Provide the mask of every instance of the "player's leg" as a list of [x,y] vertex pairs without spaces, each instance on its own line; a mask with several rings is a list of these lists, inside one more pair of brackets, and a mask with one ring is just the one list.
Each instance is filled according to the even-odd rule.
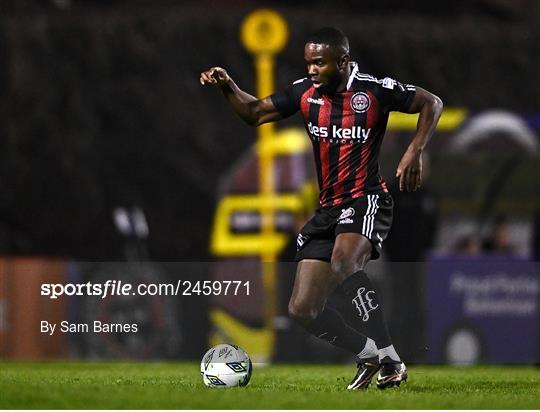
[[361,357],[375,356],[377,352],[374,342],[347,325],[339,313],[326,305],[327,298],[337,285],[337,277],[331,273],[329,262],[312,259],[304,259],[298,263],[294,287],[289,304],[289,315],[308,331],[315,336]]
[[[351,301],[351,306],[356,312],[356,329],[360,329],[364,326],[368,335],[374,339],[379,349],[378,353],[381,370],[377,379],[377,386],[382,389],[392,386],[399,386],[401,382],[407,380],[407,372],[405,366],[399,357],[392,343],[384,317],[382,305],[379,294],[364,270],[365,265],[372,255],[372,243],[362,235],[355,233],[342,233],[337,236],[332,257],[332,270],[337,276],[345,293]],[[357,374],[365,374],[366,365],[359,365],[359,370]]]
[[[397,385],[407,378],[406,371],[392,343],[384,317],[382,303],[379,294],[364,269],[368,261],[379,256],[381,244],[385,237],[391,224],[392,202],[391,197],[384,195],[369,196],[357,200],[350,209],[355,209],[346,213],[347,209],[343,210],[342,216],[347,215],[347,218],[338,218],[336,230],[336,239],[331,260],[331,267],[349,300],[351,309],[357,314],[353,318],[355,330],[366,330],[366,334],[374,339],[379,349],[379,359],[381,366],[378,382],[380,388]],[[392,379],[386,379],[390,373]]]
[[[296,259],[299,263],[294,288],[289,307],[290,314],[308,330],[313,334],[357,355],[362,363],[368,367],[359,371],[351,389],[367,388],[373,376],[379,368],[376,345],[373,340],[359,333],[344,322],[340,314],[326,304],[328,296],[337,285],[337,277],[331,273],[330,262],[335,240],[335,217],[328,208],[321,208],[316,210],[314,215],[302,229],[297,239],[297,254]],[[370,357],[376,361],[369,364],[363,361]]]
[[[345,293],[349,297],[351,310],[356,313],[354,328],[361,330],[366,330],[368,336],[372,337],[381,351],[392,344],[385,320],[379,294],[364,269],[371,256],[372,245],[370,241],[360,234],[354,233],[341,233],[336,238],[331,264],[332,270],[336,275]],[[379,355],[381,359],[387,356],[398,362],[400,358],[394,353],[387,354],[383,352]]]

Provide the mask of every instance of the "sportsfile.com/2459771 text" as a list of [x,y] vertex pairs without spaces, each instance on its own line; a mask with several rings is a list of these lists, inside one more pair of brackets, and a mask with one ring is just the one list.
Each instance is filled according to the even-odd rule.
[[228,295],[237,296],[241,295],[250,296],[250,281],[230,280],[207,280],[201,281],[179,280],[175,283],[141,283],[134,285],[130,283],[117,280],[108,280],[102,283],[95,283],[89,282],[77,284],[71,283],[64,284],[58,283],[45,283],[41,285],[41,295],[53,299],[63,296],[97,296],[104,299],[110,296],[127,296],[131,295],[146,296],[209,296]]

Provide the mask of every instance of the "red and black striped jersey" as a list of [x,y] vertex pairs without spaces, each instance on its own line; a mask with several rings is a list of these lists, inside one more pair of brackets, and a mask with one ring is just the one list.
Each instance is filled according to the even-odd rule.
[[400,83],[390,78],[378,79],[370,75],[357,72],[357,65],[353,63],[353,67],[345,91],[329,96],[320,93],[308,78],[298,80],[284,90],[271,95],[272,103],[284,118],[292,115],[298,111],[302,112],[306,130],[313,146],[320,192],[320,206],[334,206],[363,195],[387,191],[386,185],[379,173],[378,158],[390,111],[408,111],[416,90],[414,86]]

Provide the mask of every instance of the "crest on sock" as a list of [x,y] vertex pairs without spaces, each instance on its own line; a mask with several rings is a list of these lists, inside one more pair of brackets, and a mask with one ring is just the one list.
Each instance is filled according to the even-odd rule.
[[357,291],[355,298],[351,299],[358,311],[359,315],[364,322],[368,321],[370,317],[369,313],[379,307],[379,304],[374,302],[372,297],[375,293],[374,289],[366,291],[366,288],[360,287]]

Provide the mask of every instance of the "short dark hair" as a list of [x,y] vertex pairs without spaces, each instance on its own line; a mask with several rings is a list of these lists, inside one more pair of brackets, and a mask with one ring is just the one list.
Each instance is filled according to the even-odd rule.
[[323,44],[327,45],[331,47],[336,47],[340,48],[343,53],[349,53],[349,44],[348,39],[344,32],[337,28],[333,27],[325,27],[317,30],[310,35],[305,43]]

